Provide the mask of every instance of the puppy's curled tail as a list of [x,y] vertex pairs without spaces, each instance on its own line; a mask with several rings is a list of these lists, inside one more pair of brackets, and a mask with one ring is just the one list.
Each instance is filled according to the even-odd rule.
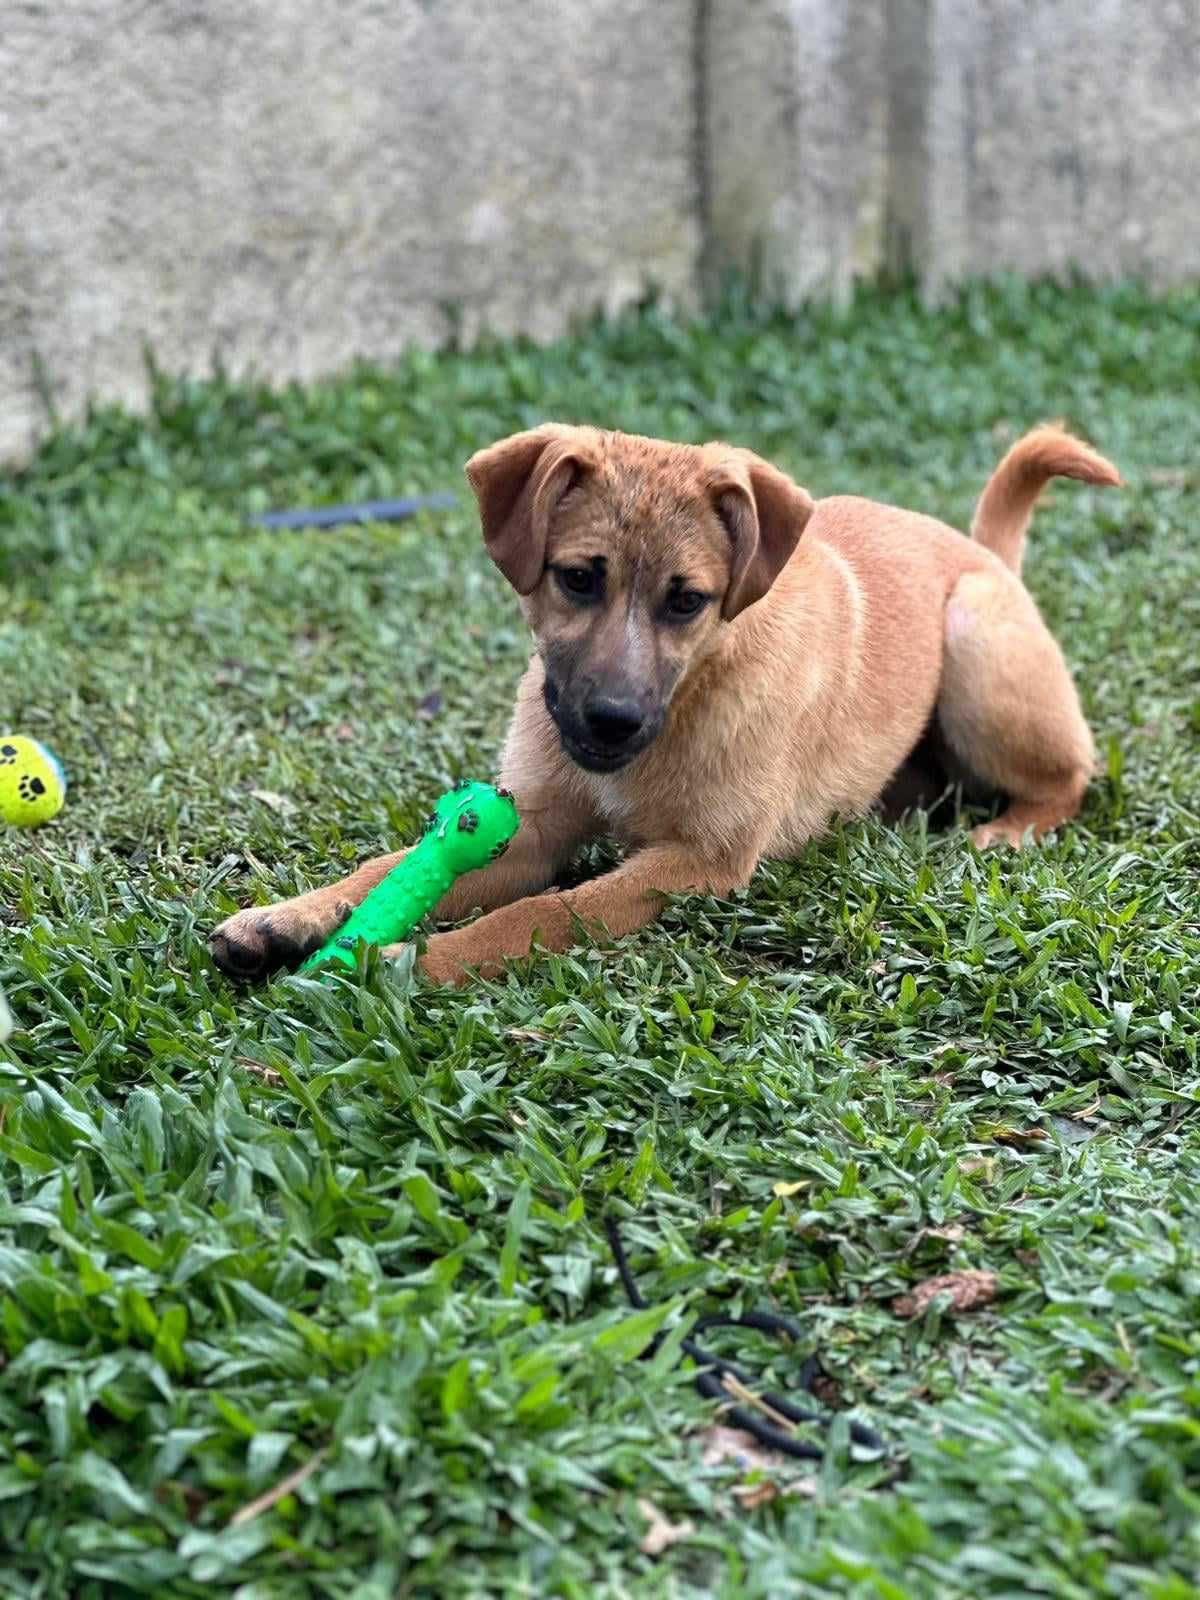
[[1027,529],[1038,497],[1046,481],[1055,476],[1065,476],[1098,486],[1119,487],[1122,481],[1114,465],[1057,424],[1043,424],[1025,435],[1008,451],[989,480],[978,503],[970,531],[974,539],[997,555],[1014,573],[1020,573]]

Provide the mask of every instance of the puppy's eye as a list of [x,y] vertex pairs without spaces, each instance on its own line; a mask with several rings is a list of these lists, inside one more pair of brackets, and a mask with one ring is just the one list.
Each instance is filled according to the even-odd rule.
[[675,618],[691,618],[698,614],[708,602],[709,596],[698,591],[685,589],[671,592],[668,596],[666,604],[667,616]]
[[575,567],[555,568],[556,577],[561,589],[569,596],[576,599],[593,599],[599,596],[602,586],[602,577],[592,569]]

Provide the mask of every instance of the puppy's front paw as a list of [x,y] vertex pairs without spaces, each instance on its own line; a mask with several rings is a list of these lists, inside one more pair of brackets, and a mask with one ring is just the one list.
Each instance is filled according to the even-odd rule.
[[[447,987],[460,987],[468,981],[471,973],[452,952],[453,934],[435,935],[428,940],[426,950],[417,963],[417,971],[429,982]],[[384,950],[383,955],[394,958],[404,949],[405,945],[396,945]],[[451,948],[447,948],[447,942],[451,943]]]
[[218,927],[209,937],[209,949],[215,964],[225,975],[244,980],[262,978],[281,967],[294,967],[321,945],[338,924],[326,927],[323,921],[286,902],[270,908],[250,908],[235,914]]
[[970,836],[972,843],[981,851],[1001,844],[1017,850],[1022,849],[1025,842],[1024,834],[1019,827],[1011,823],[1006,824],[1002,817],[991,822],[980,825],[971,831]]

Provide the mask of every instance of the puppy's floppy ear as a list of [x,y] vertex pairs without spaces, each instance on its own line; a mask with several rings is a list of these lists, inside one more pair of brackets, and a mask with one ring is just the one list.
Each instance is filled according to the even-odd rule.
[[713,503],[733,545],[733,559],[729,584],[722,606],[722,617],[729,621],[766,594],[797,546],[814,506],[810,495],[785,474],[746,450],[733,452],[711,480]]
[[559,502],[594,459],[584,430],[552,423],[506,438],[475,454],[466,464],[466,473],[478,502],[484,539],[488,553],[519,595],[528,595],[536,587],[543,573],[550,516]]

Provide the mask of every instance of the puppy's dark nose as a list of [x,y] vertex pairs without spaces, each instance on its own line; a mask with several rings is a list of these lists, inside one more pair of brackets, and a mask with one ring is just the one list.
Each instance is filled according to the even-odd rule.
[[607,749],[616,750],[630,743],[643,727],[644,719],[641,709],[633,701],[602,698],[589,702],[584,709],[584,717],[589,735],[599,745]]

